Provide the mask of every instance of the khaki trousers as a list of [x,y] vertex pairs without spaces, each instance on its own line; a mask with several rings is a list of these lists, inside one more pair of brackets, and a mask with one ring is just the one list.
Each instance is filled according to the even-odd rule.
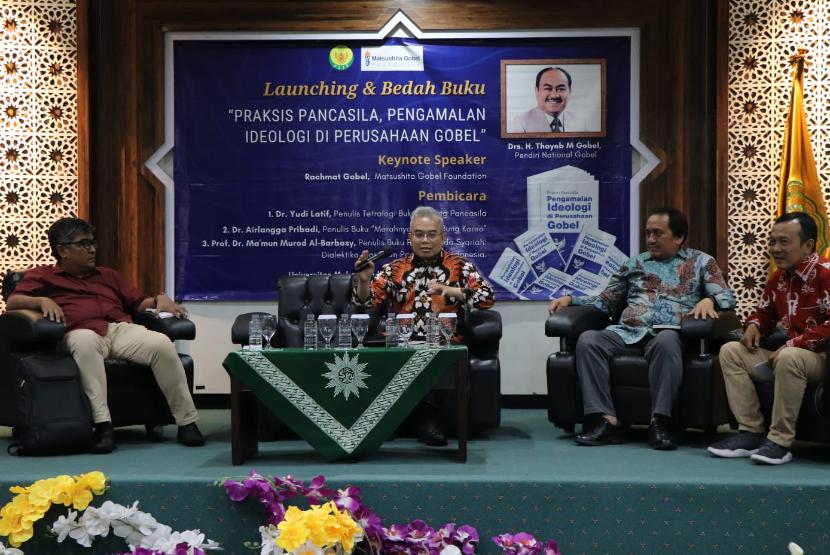
[[[784,447],[790,447],[795,437],[797,419],[806,385],[822,381],[825,371],[825,355],[795,347],[785,347],[780,350],[773,367],[774,391],[774,398],[768,439]],[[739,425],[739,429],[752,432],[764,432],[764,423],[757,394],[752,379],[762,380],[754,366],[769,359],[774,352],[761,349],[755,352],[750,351],[739,342],[729,342],[720,349],[720,360],[730,407]]]
[[78,329],[67,333],[64,339],[64,349],[73,356],[79,368],[82,385],[90,402],[94,423],[112,421],[107,404],[107,383],[104,362],[106,358],[119,358],[150,366],[161,390],[166,399],[177,425],[182,426],[197,421],[197,412],[189,391],[184,370],[173,343],[163,334],[151,331],[140,325],[120,322],[108,324],[107,336],[101,336],[92,330]]

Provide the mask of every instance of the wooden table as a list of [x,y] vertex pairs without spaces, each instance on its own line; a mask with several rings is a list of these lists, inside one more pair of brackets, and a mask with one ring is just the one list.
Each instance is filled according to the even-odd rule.
[[447,348],[383,348],[306,350],[294,348],[231,352],[222,363],[231,378],[232,463],[237,466],[258,452],[256,404],[257,398],[283,422],[329,460],[356,459],[377,449],[395,430],[432,388],[456,389],[458,449],[455,456],[459,462],[467,462],[469,378],[468,353],[464,345]]

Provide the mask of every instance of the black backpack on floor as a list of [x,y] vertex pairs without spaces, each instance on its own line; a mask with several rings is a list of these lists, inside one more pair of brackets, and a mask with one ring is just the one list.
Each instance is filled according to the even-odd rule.
[[36,353],[16,356],[16,411],[12,437],[16,442],[9,446],[8,453],[19,455],[49,455],[84,452],[92,445],[93,427],[90,406],[81,384],[77,365],[71,356],[46,353]]

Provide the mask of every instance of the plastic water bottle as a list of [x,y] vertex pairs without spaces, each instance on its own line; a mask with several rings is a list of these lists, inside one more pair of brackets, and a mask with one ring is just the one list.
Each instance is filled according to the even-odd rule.
[[306,320],[304,324],[304,349],[308,350],[312,350],[316,349],[317,343],[317,323],[313,314],[310,313],[306,315]]
[[343,348],[352,348],[352,342],[351,323],[349,315],[344,313],[340,317],[338,325],[338,347]]
[[398,347],[398,339],[396,317],[395,313],[390,312],[387,316],[386,323],[386,339],[385,341],[386,347]]
[[253,350],[258,351],[262,349],[262,339],[261,316],[258,314],[253,314],[249,324],[249,338],[248,342],[249,350]]
[[440,333],[440,325],[436,313],[430,312],[427,319],[425,328],[426,340],[426,345],[433,348],[438,346],[438,336]]

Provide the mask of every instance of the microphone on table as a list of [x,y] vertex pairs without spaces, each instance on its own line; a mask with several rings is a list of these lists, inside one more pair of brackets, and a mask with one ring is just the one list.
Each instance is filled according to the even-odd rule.
[[390,245],[385,245],[382,250],[370,256],[364,261],[359,264],[352,269],[352,273],[355,273],[361,271],[367,267],[368,267],[370,263],[373,263],[392,254],[393,249]]

